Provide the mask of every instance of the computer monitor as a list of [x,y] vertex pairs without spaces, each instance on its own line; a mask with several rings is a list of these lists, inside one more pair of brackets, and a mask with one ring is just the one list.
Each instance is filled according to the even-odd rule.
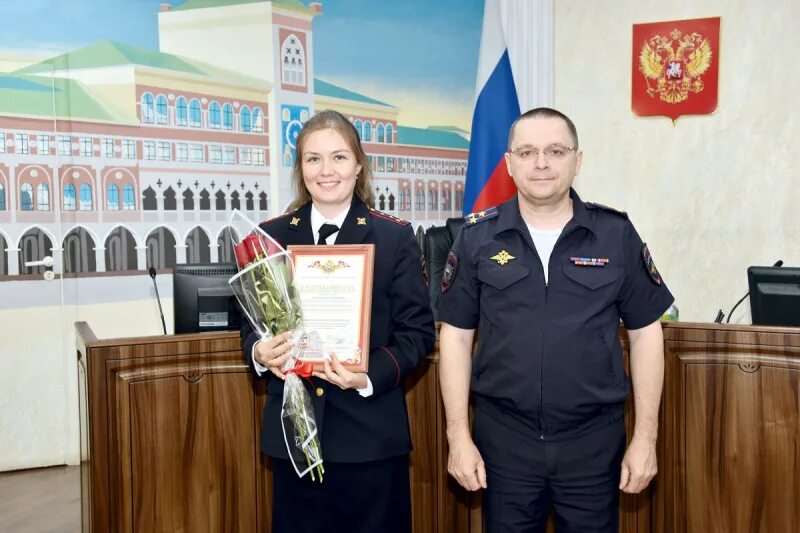
[[747,269],[752,320],[753,325],[800,326],[800,268],[792,267],[766,267],[752,266]]
[[241,315],[238,303],[228,283],[229,278],[237,273],[238,269],[234,263],[197,263],[193,264],[176,264],[173,270],[173,293],[175,333],[190,333],[223,330],[235,330],[240,328]]

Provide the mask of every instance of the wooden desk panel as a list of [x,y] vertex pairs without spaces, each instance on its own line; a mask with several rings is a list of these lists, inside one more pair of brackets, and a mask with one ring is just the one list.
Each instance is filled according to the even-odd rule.
[[[262,411],[266,397],[264,383],[249,376],[235,332],[97,341],[85,322],[77,325],[79,363],[86,378],[87,419],[82,417],[90,460],[82,464],[83,531],[269,531],[271,477],[268,462],[257,450]],[[636,533],[794,531],[800,523],[800,392],[800,329],[679,323],[665,325],[666,378],[660,420],[658,451],[659,473],[649,489],[638,496],[622,495],[620,505],[620,531]],[[414,451],[411,455],[411,483],[414,532],[421,533],[481,533],[480,494],[463,491],[446,473],[447,452],[442,401],[438,389],[438,348],[406,383]],[[629,401],[626,423],[630,435],[634,421]]]
[[668,329],[665,342],[667,373],[664,410],[666,414],[665,438],[669,444],[664,459],[668,469],[664,477],[672,489],[663,502],[664,514],[659,521],[663,531],[706,532],[710,531],[739,532],[797,531],[800,527],[800,348],[800,329],[692,326]]

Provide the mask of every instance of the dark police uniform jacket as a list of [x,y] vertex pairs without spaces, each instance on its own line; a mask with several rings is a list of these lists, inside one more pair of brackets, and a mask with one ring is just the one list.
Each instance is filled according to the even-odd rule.
[[[373,386],[373,395],[364,399],[356,390],[345,390],[313,376],[309,388],[321,441],[323,460],[335,462],[366,462],[407,454],[411,449],[406,403],[402,386],[404,378],[423,361],[432,350],[435,338],[434,324],[426,287],[420,267],[420,249],[409,223],[370,209],[355,196],[349,211],[336,238],[336,244],[375,244],[375,250],[368,375]],[[268,400],[262,417],[261,449],[267,455],[284,459],[288,458],[280,421],[283,381],[266,371],[262,376],[268,380]],[[261,227],[283,246],[315,244],[310,217],[311,207],[309,203],[295,211],[262,223]],[[241,329],[243,352],[252,369],[252,347],[259,338],[247,322]]]
[[[530,433],[540,440],[559,440],[575,436],[602,418],[604,412],[621,417],[630,386],[624,370],[618,330],[620,318],[627,329],[637,329],[655,322],[674,300],[662,281],[645,246],[625,213],[583,201],[571,189],[574,215],[560,234],[547,265],[542,265],[527,227],[520,214],[517,196],[497,207],[469,217],[454,244],[446,266],[440,304],[440,320],[462,329],[478,329],[478,348],[472,364],[471,388],[475,407]],[[548,267],[548,284],[542,270]]]

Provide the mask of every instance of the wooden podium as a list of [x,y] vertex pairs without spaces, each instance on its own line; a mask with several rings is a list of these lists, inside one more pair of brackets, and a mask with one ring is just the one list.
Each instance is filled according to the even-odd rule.
[[[249,375],[236,332],[97,340],[86,323],[76,323],[80,372],[86,376],[81,419],[82,448],[86,459],[82,464],[82,530],[100,532],[267,532],[270,524],[270,474],[268,462],[259,452],[261,411],[266,400],[265,384]],[[672,323],[665,325],[666,379],[661,413],[658,476],[643,494],[621,497],[620,532],[795,531],[800,523],[798,499],[800,462],[800,329]],[[414,533],[482,532],[480,494],[463,492],[446,473],[447,455],[443,409],[438,391],[438,345],[427,361],[406,383],[414,451],[410,458]],[[628,405],[627,426],[632,429],[631,409]]]

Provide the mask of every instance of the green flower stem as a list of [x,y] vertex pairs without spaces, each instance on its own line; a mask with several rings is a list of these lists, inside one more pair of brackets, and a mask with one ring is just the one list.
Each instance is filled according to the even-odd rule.
[[[280,256],[274,261],[266,261],[251,270],[252,281],[266,330],[273,336],[289,331],[296,331],[302,325],[302,316],[297,294],[292,284],[292,274],[285,261],[291,260],[286,256]],[[308,421],[314,419],[313,412],[309,412],[310,402],[308,392],[298,376],[289,375],[287,380],[284,392],[287,417],[300,440],[300,444],[308,466],[322,460],[319,432],[305,445],[312,431]],[[310,471],[312,480],[323,482],[324,465],[320,463]],[[287,363],[291,369],[297,360],[296,348]],[[261,261],[264,257],[256,257],[253,261]]]

